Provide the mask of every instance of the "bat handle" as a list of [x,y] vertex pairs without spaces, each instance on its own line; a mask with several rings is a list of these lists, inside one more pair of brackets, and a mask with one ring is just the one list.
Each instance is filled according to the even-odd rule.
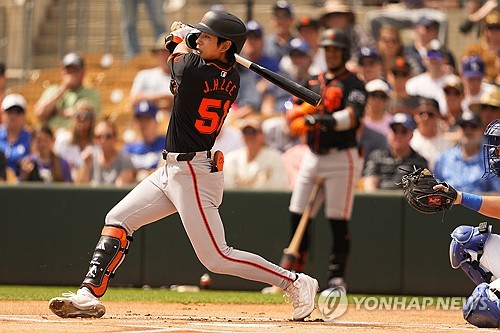
[[247,59],[246,59],[242,57],[238,54],[234,54],[236,61],[237,62],[247,68],[251,68],[250,67],[252,63],[252,62]]

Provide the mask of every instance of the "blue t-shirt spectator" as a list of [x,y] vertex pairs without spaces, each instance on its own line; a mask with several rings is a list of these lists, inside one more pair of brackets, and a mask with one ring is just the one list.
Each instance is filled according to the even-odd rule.
[[130,156],[135,169],[142,169],[149,170],[156,169],[161,156],[161,153],[165,146],[165,141],[164,136],[158,136],[153,142],[147,143],[142,141],[138,142],[133,142],[126,145],[122,150]]
[[4,154],[7,160],[7,167],[11,168],[17,175],[19,167],[19,162],[21,159],[29,154],[30,150],[31,135],[26,129],[22,129],[17,139],[12,143],[8,141],[7,131],[5,126],[0,126],[0,149]]
[[447,182],[458,190],[471,193],[476,193],[495,192],[500,191],[500,178],[486,179],[482,178],[484,172],[483,159],[483,151],[482,149],[475,155],[468,160],[463,159],[460,146],[456,146],[450,150],[440,155],[436,163],[434,171],[434,176],[440,181]]

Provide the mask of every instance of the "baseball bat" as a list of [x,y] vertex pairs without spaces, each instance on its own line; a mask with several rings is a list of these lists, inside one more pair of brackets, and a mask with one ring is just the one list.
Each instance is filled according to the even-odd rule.
[[237,54],[235,54],[236,61],[240,64],[258,74],[267,80],[288,92],[293,95],[314,106],[318,106],[321,101],[321,96],[318,94],[302,86],[294,81],[276,73],[249,60]]
[[283,250],[283,254],[279,266],[289,270],[293,269],[295,262],[300,256],[299,251],[302,240],[307,227],[311,212],[319,191],[323,183],[323,179],[317,179],[315,182],[309,197],[307,205],[304,211],[297,227],[288,247]]

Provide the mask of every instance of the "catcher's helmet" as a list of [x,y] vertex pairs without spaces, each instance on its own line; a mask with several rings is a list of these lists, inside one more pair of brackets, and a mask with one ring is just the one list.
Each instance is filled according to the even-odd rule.
[[321,37],[320,46],[322,47],[333,46],[338,47],[344,49],[344,61],[347,62],[350,57],[350,41],[347,35],[344,31],[340,29],[332,28],[333,29],[328,29],[324,31]]
[[236,52],[240,52],[246,40],[247,34],[246,26],[239,18],[234,15],[224,11],[211,10],[204,15],[200,23],[190,25],[190,26],[199,30],[199,31],[227,39],[232,41],[236,47]]
[[500,119],[496,119],[489,124],[485,129],[484,134],[487,140],[483,147],[485,172],[482,178],[492,178],[496,176],[500,176]]

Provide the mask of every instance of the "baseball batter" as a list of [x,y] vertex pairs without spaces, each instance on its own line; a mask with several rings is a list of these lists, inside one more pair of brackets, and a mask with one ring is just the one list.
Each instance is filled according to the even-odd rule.
[[[347,35],[341,29],[327,29],[322,35],[320,46],[325,49],[325,59],[328,66],[328,71],[309,78],[306,87],[322,95],[322,104],[317,108],[307,104],[302,104],[295,107],[287,114],[292,132],[296,134],[305,134],[309,148],[304,155],[292,194],[290,206],[292,229],[296,229],[304,211],[316,178],[324,180],[325,215],[331,224],[333,243],[330,257],[328,283],[329,287],[345,286],[344,275],[349,249],[348,221],[351,217],[355,187],[360,174],[361,166],[357,145],[356,130],[364,113],[366,94],[363,83],[352,73],[347,70],[345,65],[350,56],[350,43]],[[300,256],[295,271],[302,271],[308,249],[308,234],[306,233],[301,244]]]
[[96,247],[86,276],[77,294],[70,293],[50,300],[49,307],[59,317],[101,317],[106,309],[99,299],[106,291],[110,279],[127,254],[133,233],[141,227],[178,212],[187,234],[200,261],[212,272],[233,275],[252,280],[264,282],[281,288],[292,298],[294,309],[292,320],[301,320],[310,315],[314,308],[314,298],[318,288],[316,280],[304,274],[297,274],[282,268],[254,254],[234,249],[226,243],[223,224],[218,210],[223,194],[222,160],[217,152],[213,161],[210,152],[240,88],[239,74],[235,68],[235,53],[240,52],[246,39],[246,27],[240,19],[230,13],[219,11],[208,11],[200,22],[191,26],[173,24],[174,30],[167,38],[166,47],[173,53],[168,60],[172,75],[171,88],[174,95],[174,105],[166,136],[165,164],[140,183],[107,214],[103,231]]

